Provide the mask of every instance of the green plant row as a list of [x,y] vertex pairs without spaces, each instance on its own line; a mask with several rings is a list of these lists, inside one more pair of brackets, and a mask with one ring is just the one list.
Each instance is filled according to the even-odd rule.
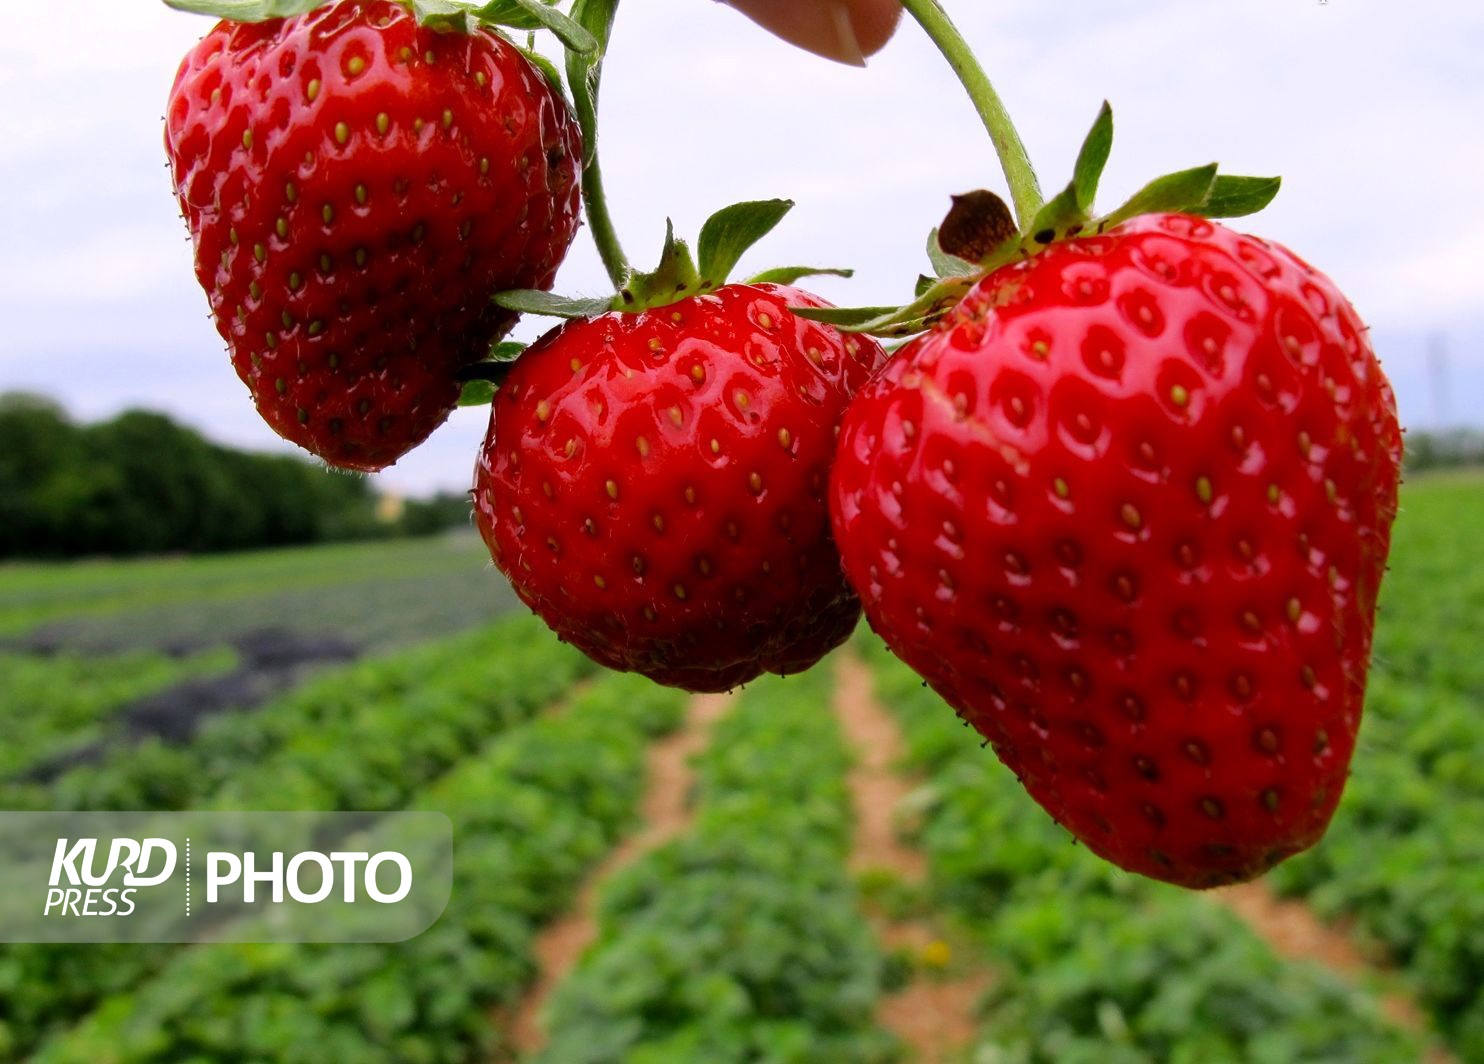
[[1484,771],[1484,721],[1478,709],[1484,702],[1484,569],[1478,563],[1475,531],[1484,519],[1484,483],[1477,478],[1425,478],[1406,487],[1376,638],[1376,662],[1367,693],[1367,708],[1353,770],[1339,811],[1323,844],[1276,869],[1272,882],[1285,893],[1303,896],[1323,917],[1348,921],[1402,969],[1462,1060],[1484,1060]]
[[684,837],[650,854],[616,877],[600,898],[600,939],[554,995],[546,1019],[553,1038],[539,1059],[546,1064],[668,1064],[679,1061],[734,1062],[881,1061],[894,1057],[894,1043],[873,1023],[873,1009],[882,989],[885,961],[860,913],[845,863],[852,818],[845,778],[850,758],[829,707],[831,673],[818,669],[786,680],[768,678],[751,686],[717,728],[698,766],[697,821]]
[[984,1008],[978,1057],[1012,1064],[1172,1062],[1416,1061],[1420,1050],[1417,1040],[1385,1023],[1374,997],[1311,965],[1283,963],[1235,917],[1200,897],[1121,873],[1079,846],[1030,801],[1014,779],[918,678],[874,641],[862,641],[881,698],[905,730],[910,767],[930,780],[913,797],[916,840],[928,856],[932,901],[959,921],[997,974]]
[[48,657],[20,654],[0,654],[0,707],[6,715],[6,741],[0,745],[0,779],[10,778],[48,758],[62,754],[95,738],[113,713],[127,703],[192,678],[229,671],[235,655],[224,649],[176,660],[156,653],[133,653],[96,657],[67,654]]
[[[212,808],[258,810],[390,810],[404,807],[418,789],[466,758],[494,734],[529,719],[593,669],[580,654],[559,644],[529,615],[441,644],[330,673],[258,713],[222,719],[221,726],[190,748],[152,747],[157,760],[140,767],[126,762],[130,777],[155,784],[130,804],[126,795],[114,808]],[[179,949],[172,946],[83,946],[28,945],[0,950],[0,1056],[27,1048],[48,1031],[73,1020],[100,999],[150,974]],[[168,780],[151,780],[147,769],[167,756],[175,774]]]
[[420,540],[341,544],[227,554],[120,561],[80,561],[61,564],[6,563],[0,566],[0,633],[20,633],[43,623],[161,608],[249,600],[277,592],[330,589],[385,580],[391,577],[433,579],[453,573],[470,577],[485,566],[489,558],[475,538],[451,540]]
[[[1383,675],[1422,688],[1428,698],[1460,697],[1472,707],[1484,703],[1484,655],[1478,650],[1484,633],[1484,565],[1480,565],[1477,532],[1484,520],[1484,477],[1441,476],[1422,478],[1406,485],[1401,495],[1402,512],[1394,528],[1390,570],[1383,587],[1374,650],[1373,677]],[[1484,729],[1474,728],[1465,743],[1475,750],[1484,744]]]
[[1283,894],[1302,895],[1323,918],[1349,921],[1401,969],[1463,1060],[1484,1060],[1484,814],[1484,795],[1479,767],[1484,751],[1478,707],[1446,692],[1438,694],[1379,675],[1373,681],[1361,743],[1341,807],[1323,844],[1278,868],[1271,879]]
[[43,1046],[34,1059],[53,1064],[171,1060],[344,1061],[409,1064],[486,1059],[497,1047],[492,1010],[515,1003],[535,973],[531,949],[538,927],[568,906],[584,875],[632,824],[644,783],[648,743],[679,724],[685,697],[632,676],[612,676],[575,695],[563,712],[513,728],[420,793],[412,808],[446,812],[455,824],[455,875],[449,908],[430,930],[405,944],[334,946],[275,945],[198,947],[180,951],[160,974],[109,999],[78,1027]]
[[[326,671],[253,712],[222,714],[207,720],[189,745],[176,745],[154,740],[111,750],[102,761],[77,768],[48,784],[0,788],[0,803],[10,809],[187,809],[226,787],[221,800],[275,801],[269,808],[333,808],[312,803],[293,806],[293,796],[303,790],[302,775],[333,787],[334,773],[350,773],[367,792],[359,800],[364,808],[392,808],[403,793],[468,749],[471,740],[536,710],[592,667],[583,657],[557,644],[534,618],[524,616],[432,644]],[[432,766],[407,763],[420,748],[426,750]],[[269,757],[278,759],[270,773],[249,771]],[[308,769],[295,768],[293,760],[308,758]],[[320,782],[309,783],[311,793],[322,794]]]

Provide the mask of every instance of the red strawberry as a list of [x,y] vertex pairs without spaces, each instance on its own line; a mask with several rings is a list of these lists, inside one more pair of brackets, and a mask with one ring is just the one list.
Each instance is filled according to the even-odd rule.
[[658,682],[698,691],[726,690],[766,672],[792,673],[804,670],[850,635],[859,618],[859,604],[844,580],[830,535],[825,492],[840,417],[850,397],[885,358],[878,344],[794,316],[789,305],[825,306],[807,293],[773,284],[737,285],[637,313],[610,313],[569,323],[547,335],[518,360],[496,399],[475,486],[476,520],[496,562],[522,597],[558,634],[607,667],[643,673]]
[[1253,877],[1320,838],[1341,794],[1361,714],[1375,607],[1396,509],[1400,439],[1394,401],[1357,315],[1331,281],[1283,249],[1190,215],[1153,215],[1054,246],[981,282],[943,323],[899,354],[847,412],[832,482],[832,519],[847,571],[877,632],[983,735],[1041,805],[1098,853],[1131,871],[1199,888]]
[[483,27],[468,34],[423,29],[404,5],[386,0],[343,0],[298,17],[251,24],[221,22],[183,61],[168,104],[166,140],[181,205],[195,242],[198,274],[237,369],[266,421],[280,434],[337,466],[373,471],[393,463],[445,421],[460,396],[455,371],[483,357],[515,317],[488,302],[497,290],[549,286],[578,226],[580,135],[565,103],[538,70],[507,42]]

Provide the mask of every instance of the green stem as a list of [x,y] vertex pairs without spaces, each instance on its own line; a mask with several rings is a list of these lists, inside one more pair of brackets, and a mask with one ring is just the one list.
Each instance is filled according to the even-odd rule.
[[615,290],[621,290],[629,279],[632,269],[619,240],[606,197],[599,158],[598,141],[598,98],[602,64],[605,57],[619,0],[578,0],[572,15],[599,40],[599,48],[594,54],[584,57],[568,52],[566,65],[576,113],[584,140],[585,159],[582,180],[582,193],[590,228],[601,259]]
[[1020,226],[1025,229],[1030,226],[1044,202],[1036,175],[1016,128],[983,68],[970,47],[937,0],[902,0],[903,7],[922,27],[949,62],[974,104],[990,135],[1008,182]]

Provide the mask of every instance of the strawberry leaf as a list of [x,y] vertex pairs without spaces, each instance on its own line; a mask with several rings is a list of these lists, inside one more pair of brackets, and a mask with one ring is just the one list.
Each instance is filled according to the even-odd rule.
[[845,332],[856,332],[885,337],[904,336],[926,329],[953,308],[974,285],[976,276],[943,279],[934,283],[911,304],[898,308],[790,308],[797,316],[835,326]]
[[1110,154],[1114,135],[1113,118],[1110,104],[1105,101],[1093,125],[1080,150],[1074,169],[1073,179],[1070,187],[1076,207],[1086,215],[1091,212],[1100,181]]
[[1024,243],[1028,250],[1033,251],[1067,237],[1072,232],[1087,223],[1087,213],[1078,206],[1075,185],[1071,185],[1044,204],[1034,219],[1027,239]]
[[583,26],[554,7],[546,0],[492,0],[470,11],[474,18],[486,24],[519,29],[546,29],[551,31],[569,51],[582,55],[595,54],[599,47],[598,39]]
[[534,290],[512,290],[496,294],[492,299],[495,304],[505,309],[523,313],[570,319],[592,317],[606,312],[612,308],[612,297],[606,297],[585,299],[559,296],[549,292]]
[[164,0],[166,6],[180,11],[211,16],[232,21],[250,23],[290,17],[306,13],[325,5],[330,0]]
[[1079,152],[1072,181],[1038,211],[1029,231],[1030,240],[1024,243],[1025,251],[1031,252],[1081,231],[1089,220],[1099,184],[1111,151],[1113,140],[1113,124],[1111,106],[1105,102]]
[[1224,175],[1218,175],[1205,202],[1194,213],[1210,218],[1232,218],[1246,216],[1262,210],[1273,200],[1280,190],[1282,179],[1278,177],[1264,178]]
[[716,288],[723,286],[742,255],[774,228],[793,207],[793,201],[777,199],[734,204],[717,212],[703,225],[698,242],[698,251],[700,278],[706,287]]
[[512,362],[522,355],[526,349],[527,345],[514,341],[503,341],[495,344],[491,347],[489,355],[486,361],[493,362]]
[[834,326],[844,331],[857,331],[858,327],[879,319],[895,314],[900,308],[887,306],[848,308],[834,307],[824,308],[796,307],[790,307],[791,312],[797,316]]
[[460,407],[487,406],[491,403],[499,387],[508,376],[514,362],[526,350],[526,345],[516,342],[508,341],[495,344],[491,349],[489,358],[459,370],[455,376],[463,385],[458,403]]
[[463,384],[457,405],[461,408],[472,407],[489,407],[493,402],[499,386],[494,382],[483,380],[472,380]]
[[516,47],[525,58],[529,62],[542,74],[553,87],[559,95],[565,96],[566,92],[561,72],[552,61],[540,53],[517,45]]
[[979,269],[972,263],[948,252],[943,249],[940,238],[940,229],[936,228],[930,232],[927,245],[927,254],[937,277],[942,278],[967,275]]
[[645,306],[664,305],[683,294],[693,292],[704,286],[687,243],[674,237],[673,221],[667,218],[667,233],[659,264],[653,272],[635,274],[620,293],[620,299],[626,304],[637,302]]
[[467,33],[469,29],[470,6],[450,0],[411,0],[411,7],[419,25],[438,30]]
[[826,268],[802,266],[778,267],[763,271],[751,277],[744,282],[749,285],[764,284],[792,285],[804,278],[818,276],[833,276],[849,278],[854,276],[854,270],[843,268]]
[[1215,185],[1217,176],[1217,163],[1179,172],[1159,178],[1147,185],[1122,206],[1103,219],[1103,227],[1108,228],[1134,217],[1151,213],[1195,211],[1205,204]]

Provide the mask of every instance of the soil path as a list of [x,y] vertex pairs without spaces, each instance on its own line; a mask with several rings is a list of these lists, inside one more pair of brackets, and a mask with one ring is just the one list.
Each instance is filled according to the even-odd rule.
[[[875,699],[869,669],[848,651],[837,658],[836,709],[859,760],[850,780],[858,819],[850,866],[855,872],[889,869],[908,882],[920,882],[926,873],[922,852],[904,844],[895,836],[894,811],[914,786],[893,770],[903,746],[897,725]],[[1266,885],[1258,881],[1210,892],[1210,898],[1230,909],[1260,935],[1280,957],[1321,963],[1352,983],[1361,984],[1382,969],[1366,957],[1344,930],[1324,923],[1302,902],[1277,898]],[[921,1062],[938,1062],[970,1043],[975,1032],[974,1005],[988,984],[987,974],[980,972],[952,981],[915,980],[908,988],[882,1001],[879,1022],[902,1038]],[[882,941],[890,948],[919,949],[938,938],[931,926],[919,921],[893,922],[877,916],[874,920]],[[1393,990],[1381,996],[1382,1011],[1395,1023],[1413,1031],[1429,1031],[1425,1011],[1407,994]],[[1427,1050],[1426,1064],[1457,1064],[1456,1058],[1435,1043]]]
[[[856,827],[849,867],[858,873],[887,869],[908,883],[920,884],[927,874],[924,854],[899,840],[895,830],[895,812],[914,784],[894,770],[903,748],[901,733],[887,711],[875,700],[869,669],[848,651],[836,656],[835,708],[847,738],[857,753],[857,763],[849,779],[856,815]],[[905,988],[883,998],[878,1008],[877,1021],[900,1038],[914,1060],[927,1064],[945,1061],[971,1043],[978,1027],[974,1007],[990,981],[984,970],[950,971],[940,976],[917,975]],[[943,942],[941,934],[928,920],[894,920],[881,913],[870,914],[880,939],[889,949],[905,949],[921,957],[926,947]]]
[[549,926],[538,936],[533,951],[540,975],[510,1018],[500,1024],[508,1030],[510,1044],[521,1057],[539,1050],[545,1043],[545,1033],[541,1026],[541,1013],[551,994],[597,937],[596,902],[603,885],[610,877],[646,853],[679,836],[692,821],[688,803],[693,776],[690,760],[706,747],[712,727],[732,703],[732,695],[700,695],[693,698],[680,730],[654,744],[649,751],[646,790],[640,806],[641,830],[621,842],[590,875],[569,913]]
[[[1353,984],[1364,984],[1372,975],[1385,973],[1383,969],[1367,958],[1343,928],[1325,923],[1301,901],[1280,898],[1262,881],[1218,889],[1209,893],[1208,897],[1232,911],[1253,929],[1281,958],[1305,960],[1324,965]],[[1381,995],[1382,1010],[1392,1021],[1408,1030],[1427,1032],[1429,1027],[1425,1012],[1410,996],[1397,990]],[[1425,1057],[1427,1064],[1451,1064],[1455,1058],[1434,1044]]]

